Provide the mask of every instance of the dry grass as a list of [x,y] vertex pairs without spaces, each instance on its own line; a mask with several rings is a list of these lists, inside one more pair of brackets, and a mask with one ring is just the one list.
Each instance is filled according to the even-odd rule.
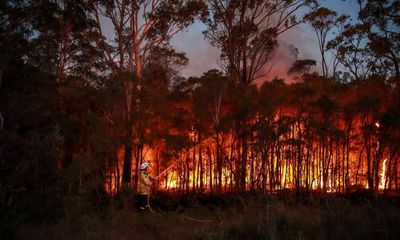
[[[337,197],[321,198],[309,198],[303,202],[289,196],[278,199],[255,194],[247,195],[240,195],[196,197],[184,201],[174,198],[164,199],[169,205],[153,205],[154,209],[163,215],[159,216],[149,213],[139,213],[129,206],[118,207],[109,206],[102,210],[68,217],[53,225],[42,225],[38,226],[26,225],[19,228],[16,236],[20,239],[145,239],[279,239],[342,239],[399,239],[400,233],[400,210],[397,204],[385,202],[373,205],[369,201],[353,203],[346,198]],[[154,199],[155,204],[163,199]]]

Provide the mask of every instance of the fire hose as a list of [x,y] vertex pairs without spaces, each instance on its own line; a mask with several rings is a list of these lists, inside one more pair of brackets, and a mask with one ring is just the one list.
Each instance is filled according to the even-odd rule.
[[[155,212],[152,208],[150,202],[150,195],[151,191],[149,189],[147,196],[147,202],[149,207],[149,211],[153,214],[157,216],[163,216],[160,214]],[[197,222],[210,222],[214,220],[210,219],[200,219],[184,216],[183,217],[183,218],[189,220]],[[158,179],[160,177],[175,165],[176,165],[176,162],[167,167],[163,172],[161,172],[158,176],[154,177]]]
[[[162,216],[161,215],[155,212],[152,208],[150,202],[150,192],[151,194],[150,188],[147,195],[147,201],[149,208],[150,212],[158,216]],[[157,176],[154,178],[158,179],[160,177],[170,169],[176,164],[176,162],[172,164],[168,167],[162,172]]]

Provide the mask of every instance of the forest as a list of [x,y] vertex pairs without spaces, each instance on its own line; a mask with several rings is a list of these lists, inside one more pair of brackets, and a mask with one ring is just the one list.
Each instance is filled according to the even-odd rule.
[[[110,239],[131,239],[137,236],[147,239],[395,239],[399,236],[400,201],[400,0],[356,0],[359,8],[355,19],[325,7],[323,1],[311,0],[72,0],[5,0],[0,2],[0,235],[8,239]],[[210,69],[199,76],[183,77],[180,71],[188,66],[190,59],[170,43],[176,35],[187,30],[196,21],[205,25],[204,38],[220,52],[217,69]],[[319,56],[315,59],[297,58],[284,76],[271,76],[272,62],[282,36],[302,26],[311,28]],[[140,165],[150,163],[150,173],[158,178],[153,185],[150,198],[156,215],[137,213],[133,207],[140,184]],[[300,41],[294,49],[297,57],[307,43]],[[304,224],[301,220],[304,216],[310,218]],[[189,229],[199,227],[195,234]]]

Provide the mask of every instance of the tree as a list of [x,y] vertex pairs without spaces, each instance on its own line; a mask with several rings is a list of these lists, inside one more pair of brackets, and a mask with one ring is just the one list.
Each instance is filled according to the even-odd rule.
[[211,70],[204,74],[199,80],[200,86],[195,89],[193,99],[194,109],[197,116],[201,118],[206,118],[206,121],[211,123],[214,134],[216,158],[217,178],[217,190],[222,191],[223,144],[224,140],[220,133],[226,131],[227,125],[228,105],[227,101],[229,93],[230,84],[229,79],[220,72],[216,70]]
[[242,85],[249,85],[253,80],[267,75],[269,71],[265,69],[265,65],[271,58],[274,50],[278,44],[277,37],[298,24],[295,14],[299,9],[314,1],[309,1],[297,0],[293,1],[281,0],[277,1],[227,0],[209,0],[211,15],[207,22],[208,27],[205,32],[206,36],[211,42],[215,46],[221,49],[221,64],[224,70],[231,79],[236,83]]
[[[345,23],[348,17],[349,16],[342,15],[338,17],[336,12],[324,7],[314,8],[310,13],[306,14],[304,18],[310,23],[313,29],[317,36],[319,50],[321,55],[322,76],[328,77],[329,73],[328,64],[326,60],[326,54],[327,44],[328,38],[330,33],[334,27]],[[335,72],[332,73],[335,74]]]
[[[134,115],[141,111],[140,99],[143,76],[143,66],[145,66],[149,58],[149,54],[151,50],[157,47],[170,48],[168,43],[174,35],[183,30],[193,22],[196,16],[204,13],[205,5],[202,1],[193,0],[171,1],[148,0],[142,1],[128,1],[124,0],[108,1],[96,1],[88,0],[86,3],[93,19],[96,23],[97,28],[102,37],[99,40],[98,45],[104,52],[104,58],[109,67],[109,69],[122,83],[125,93],[125,109],[126,143],[124,144],[125,152],[122,181],[126,184],[131,184],[131,179],[132,157],[133,143],[139,141],[138,136],[135,132],[137,125],[134,121],[135,117]],[[114,31],[111,41],[107,41],[108,36],[104,34],[104,19],[110,23]],[[136,159],[138,162],[142,159]]]
[[400,78],[400,24],[399,20],[400,16],[400,3],[397,1],[383,0],[385,1],[377,0],[361,0],[359,3],[361,9],[359,13],[360,24],[357,28],[363,29],[364,33],[368,39],[368,47],[377,58],[387,59],[390,63],[392,74],[396,80]]
[[396,79],[399,79],[399,49],[400,47],[398,43],[400,38],[399,29],[400,26],[398,21],[400,5],[397,1],[390,1],[386,0],[382,1],[374,0],[359,0],[360,10],[358,17],[359,21],[354,24],[347,24],[341,29],[340,34],[327,45],[329,49],[337,48],[337,55],[339,60],[351,73],[357,80],[367,78],[367,74],[377,74],[399,85]]
[[[286,122],[283,117],[281,111],[287,105],[289,89],[282,79],[274,79],[273,81],[264,83],[261,87],[258,102],[258,110],[259,116],[257,120],[256,134],[257,144],[258,146],[257,151],[261,151],[261,170],[262,182],[261,187],[264,192],[267,190],[267,177],[269,174],[269,183],[271,191],[275,190],[281,186],[281,178],[280,169],[282,165],[282,161],[280,153],[282,144],[283,135],[288,131],[286,126],[284,126]],[[276,157],[276,161],[274,161],[274,157]]]
[[[11,238],[13,228],[28,221],[37,223],[54,219],[62,215],[62,211],[54,210],[63,208],[62,196],[63,191],[57,169],[58,151],[57,147],[58,139],[56,126],[57,122],[57,115],[53,103],[50,99],[57,96],[57,91],[54,85],[54,78],[41,69],[34,66],[29,60],[28,53],[35,50],[31,43],[33,37],[32,32],[35,28],[31,27],[32,19],[28,17],[30,12],[35,13],[31,2],[21,1],[3,1],[0,5],[0,105],[1,112],[0,117],[1,130],[0,139],[0,206],[2,214],[0,218],[2,225],[0,229],[1,234]],[[44,202],[48,203],[41,208],[33,207]]]
[[309,72],[311,67],[316,65],[316,61],[311,59],[306,59],[302,60],[296,60],[289,69],[288,72],[288,74],[301,74],[301,75],[310,73]]
[[346,25],[338,36],[328,42],[327,48],[335,52],[335,54],[340,64],[343,65],[346,70],[350,72],[352,79],[358,80],[366,79],[372,70],[372,64],[371,64],[374,60],[373,56],[371,56],[370,52],[365,46],[365,40],[363,30],[358,28],[351,25]]
[[[22,52],[27,50],[28,44],[27,38],[30,34],[29,28],[24,24],[26,20],[23,16],[26,12],[28,7],[23,4],[18,2],[14,4],[13,1],[4,1],[0,6],[0,88],[1,90],[3,79],[3,75],[7,67],[12,56],[21,56]],[[0,132],[4,129],[5,120],[2,112],[0,110]]]
[[274,50],[278,44],[277,38],[281,34],[295,26],[299,23],[296,19],[295,14],[299,9],[314,1],[305,1],[301,0],[289,1],[284,0],[276,1],[255,1],[247,0],[243,1],[235,0],[209,0],[211,14],[207,21],[208,28],[205,32],[206,37],[210,40],[211,44],[221,49],[221,65],[226,74],[235,84],[239,86],[237,90],[237,110],[234,115],[235,121],[235,133],[238,137],[236,141],[237,149],[237,156],[235,180],[237,188],[245,189],[247,172],[249,141],[249,127],[247,123],[251,118],[254,102],[250,96],[254,94],[254,89],[250,84],[256,79],[267,75],[270,70],[265,70],[265,66],[271,58]]

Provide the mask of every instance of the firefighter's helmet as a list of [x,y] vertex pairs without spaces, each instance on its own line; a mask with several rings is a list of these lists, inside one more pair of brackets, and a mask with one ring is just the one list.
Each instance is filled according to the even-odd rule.
[[145,162],[141,164],[140,169],[140,170],[144,170],[149,168],[149,163]]

